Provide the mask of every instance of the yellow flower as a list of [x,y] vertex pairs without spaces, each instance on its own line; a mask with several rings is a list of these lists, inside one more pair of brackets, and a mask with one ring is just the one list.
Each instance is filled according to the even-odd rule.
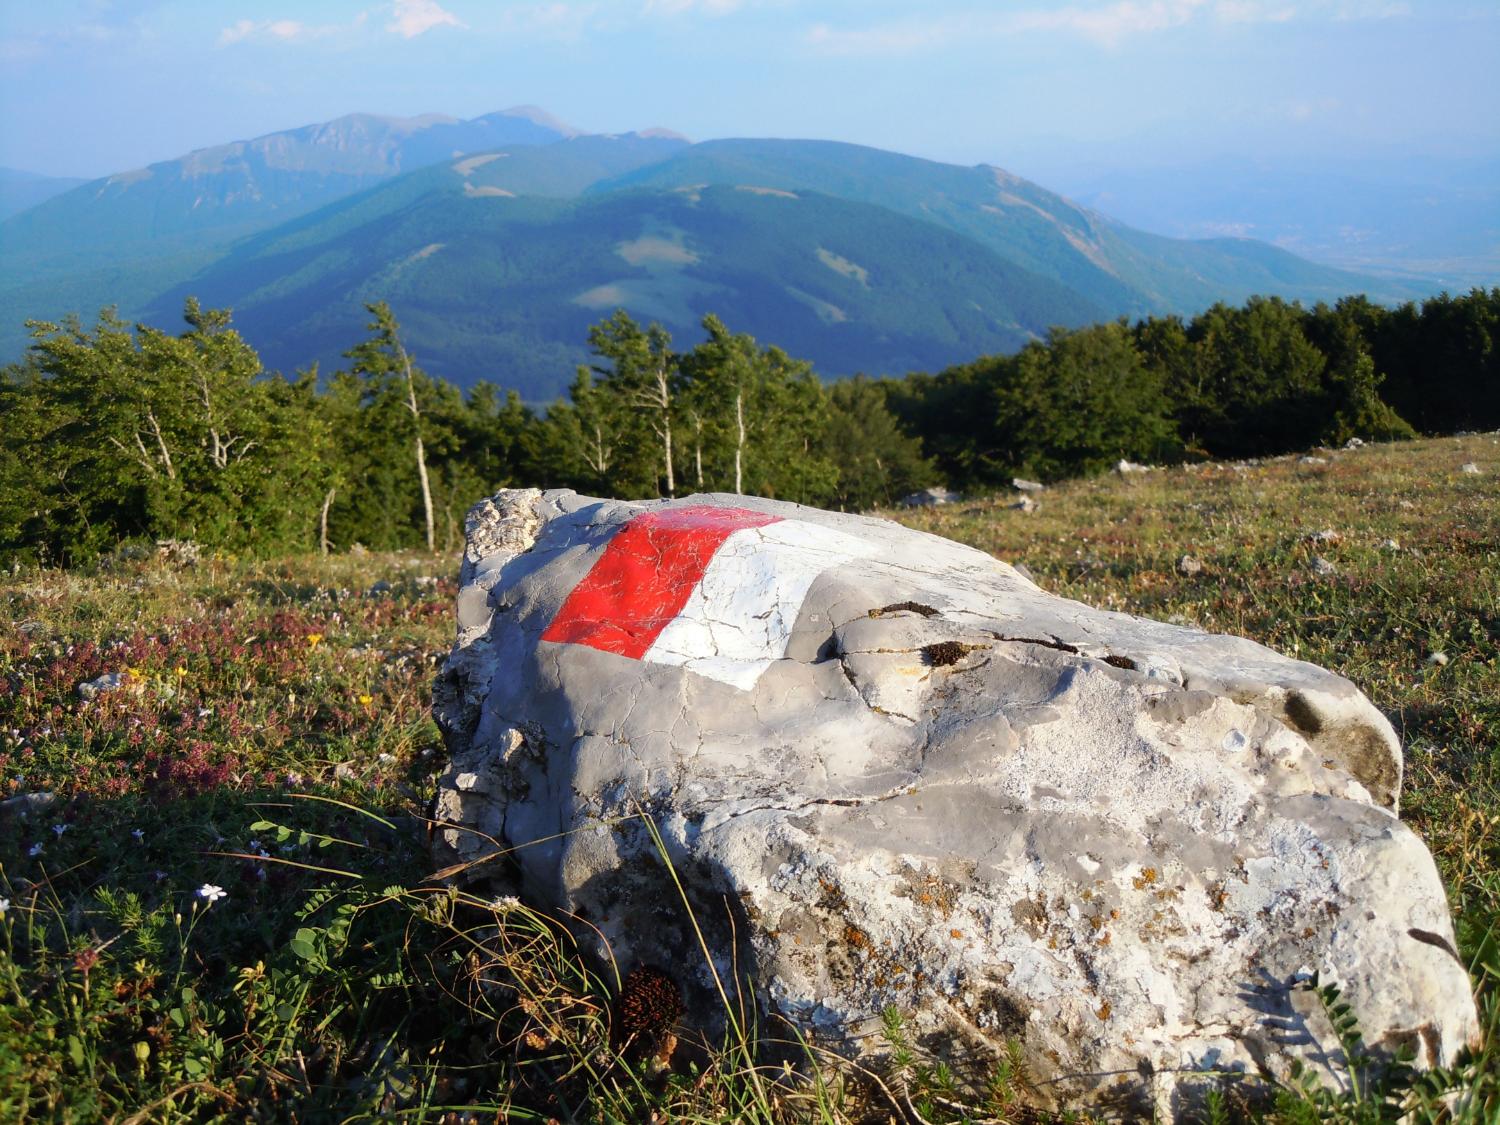
[[178,677],[186,677],[188,669],[182,665],[178,665],[175,669],[175,672]]
[[309,647],[316,647],[323,639],[323,635],[319,633],[313,633],[308,635],[306,639]]
[[358,702],[362,705],[367,706],[372,703],[373,700],[371,695],[367,694],[361,694],[358,698]]
[[126,667],[126,676],[133,680],[139,680],[144,678],[140,670],[134,667]]

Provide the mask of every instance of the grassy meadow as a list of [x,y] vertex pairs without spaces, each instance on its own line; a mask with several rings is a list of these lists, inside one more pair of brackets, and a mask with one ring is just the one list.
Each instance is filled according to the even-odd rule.
[[[721,1120],[1025,1121],[1026,1075],[1001,1068],[987,1090],[962,1090],[906,1057],[894,1012],[890,1066],[880,1075],[846,1070],[806,1084],[755,1072],[735,1045],[662,1068],[622,1039],[611,1009],[619,977],[578,963],[561,931],[514,900],[487,901],[432,880],[424,815],[444,753],[428,712],[431,677],[451,641],[455,559],[372,554],[266,561],[208,557],[191,566],[127,550],[90,572],[18,571],[0,580],[0,1121]],[[1392,1101],[1321,1100],[1283,1089],[1274,1114],[1283,1120],[1383,1120],[1403,1102],[1417,1120],[1493,1121],[1500,1108],[1500,436],[1487,433],[1252,463],[1185,467],[1061,484],[1039,494],[1035,512],[1012,510],[1010,495],[895,516],[1025,565],[1043,588],[1096,605],[1242,634],[1350,677],[1392,718],[1407,748],[1402,814],[1431,846],[1446,884],[1490,1039],[1484,1056],[1444,1080],[1395,1090]],[[114,686],[84,700],[78,687],[109,674]],[[1233,1120],[1240,1102],[1232,1086],[1218,1110]]]

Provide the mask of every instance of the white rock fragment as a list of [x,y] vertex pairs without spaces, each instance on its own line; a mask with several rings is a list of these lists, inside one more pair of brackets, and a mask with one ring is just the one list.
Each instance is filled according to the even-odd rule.
[[[1419,1066],[1448,1065],[1480,1031],[1437,871],[1424,846],[1396,817],[1402,758],[1392,726],[1347,680],[1244,640],[1106,612],[1049,595],[986,554],[886,522],[724,494],[636,504],[531,490],[500,493],[471,513],[461,579],[460,635],[435,689],[435,709],[451,758],[436,800],[438,861],[564,920],[584,950],[621,966],[670,966],[693,1024],[716,1035],[723,1011],[694,920],[721,980],[745,979],[766,1035],[786,1039],[789,1023],[856,1057],[883,1050],[879,1016],[890,1005],[906,1013],[911,1041],[963,1065],[1018,1039],[1043,1104],[1109,1103],[1112,1114],[1180,1120],[1200,1112],[1207,1068],[1286,1077],[1295,1059],[1315,1069],[1338,1046],[1312,1016],[1298,973],[1313,965],[1339,981],[1373,1051],[1415,1046]],[[739,575],[732,599],[701,596],[726,566]]]
[[1460,471],[1465,474],[1476,475],[1480,474],[1482,471],[1478,464],[1474,462],[1466,462],[1460,467]]
[[1200,574],[1204,568],[1203,563],[1192,554],[1183,554],[1175,565],[1179,574],[1190,577]]
[[1039,482],[1018,478],[1013,478],[1011,484],[1014,489],[1024,492],[1036,492],[1045,490],[1045,485]]
[[1337,573],[1337,567],[1329,560],[1321,556],[1314,556],[1310,564],[1311,571],[1319,577],[1331,577]]
[[129,685],[132,678],[128,672],[113,672],[103,674],[95,679],[78,684],[77,692],[81,699],[91,702],[103,694],[119,690]]

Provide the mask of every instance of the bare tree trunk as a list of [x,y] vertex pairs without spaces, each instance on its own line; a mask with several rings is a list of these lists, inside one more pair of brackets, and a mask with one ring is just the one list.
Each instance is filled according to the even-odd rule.
[[411,361],[403,346],[398,343],[399,355],[402,362],[408,390],[408,407],[414,419],[415,437],[415,455],[424,508],[426,546],[430,553],[435,552],[435,528],[433,504],[421,431],[421,416],[416,397]]
[[742,479],[742,456],[746,439],[746,435],[743,412],[743,391],[738,391],[735,398],[737,432],[737,443],[735,453],[735,494],[743,494]]
[[324,557],[330,553],[331,544],[328,535],[328,521],[329,511],[336,494],[336,489],[330,488],[326,494],[321,508],[320,519],[320,552]]
[[675,483],[670,415],[671,399],[666,363],[664,359],[658,361],[655,373],[656,406],[660,411],[661,424],[660,431],[663,441],[667,495],[670,498],[675,496]]

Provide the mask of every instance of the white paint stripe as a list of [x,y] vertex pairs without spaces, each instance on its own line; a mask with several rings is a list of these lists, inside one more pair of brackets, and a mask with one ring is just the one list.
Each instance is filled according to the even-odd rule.
[[720,547],[679,615],[668,624],[643,656],[645,660],[678,666],[749,691],[772,662],[783,658],[800,609],[813,582],[827,570],[875,553],[877,545],[841,532],[800,521],[785,520],[764,527],[742,529],[731,534]]

